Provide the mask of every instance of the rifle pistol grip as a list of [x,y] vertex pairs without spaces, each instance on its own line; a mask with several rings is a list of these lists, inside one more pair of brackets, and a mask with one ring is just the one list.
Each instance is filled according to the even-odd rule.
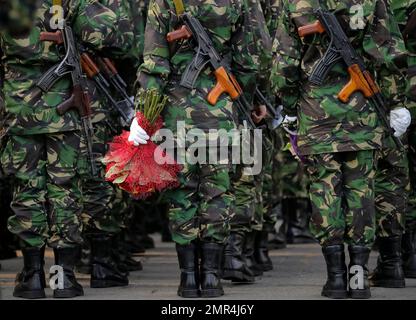
[[347,103],[350,97],[354,92],[358,91],[362,92],[365,97],[368,98],[373,97],[374,93],[360,68],[357,64],[355,64],[348,67],[348,72],[350,76],[350,80],[339,93],[338,97],[343,103]]
[[228,93],[233,100],[236,100],[240,96],[241,90],[239,92],[239,87],[236,87],[235,80],[231,79],[224,67],[221,67],[214,71],[216,78],[217,82],[214,88],[209,93],[207,98],[208,102],[212,105],[216,104],[219,98],[222,93]]

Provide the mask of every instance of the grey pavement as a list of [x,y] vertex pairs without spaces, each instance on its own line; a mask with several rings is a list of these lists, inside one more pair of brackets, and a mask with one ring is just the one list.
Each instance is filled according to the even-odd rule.
[[[246,285],[236,285],[229,282],[224,282],[225,296],[219,299],[229,300],[250,299],[260,300],[289,299],[303,300],[324,299],[319,295],[326,277],[324,261],[319,246],[314,244],[306,244],[304,245],[289,245],[286,249],[270,251],[274,266],[274,270],[266,273],[254,284]],[[161,243],[156,235],[156,249],[148,250],[145,255],[136,257],[137,259],[141,259],[144,265],[144,270],[130,273],[130,285],[122,288],[94,289],[89,288],[89,277],[85,275],[78,275],[79,282],[84,286],[85,296],[76,299],[119,299],[123,300],[138,299],[162,300],[169,299],[180,299],[176,294],[179,273],[176,255],[173,243]],[[15,275],[22,266],[22,258],[1,261],[2,268],[0,272],[0,299],[13,299],[12,293]],[[372,288],[373,299],[387,299],[398,300],[416,299],[416,279],[406,279],[407,288],[401,289]],[[52,253],[48,250],[46,261],[47,269],[52,263]],[[376,253],[373,251],[370,265],[372,269],[375,265]],[[52,297],[52,291],[48,288],[46,292],[48,297]]]

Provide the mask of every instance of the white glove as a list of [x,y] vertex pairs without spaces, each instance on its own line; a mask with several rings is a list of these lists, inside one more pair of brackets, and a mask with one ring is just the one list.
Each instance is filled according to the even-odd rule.
[[399,137],[403,135],[404,134],[411,123],[411,115],[409,111],[405,108],[398,108],[390,111],[390,126],[395,130],[394,135],[395,137]]
[[297,117],[295,116],[289,116],[287,115],[284,117],[283,124],[294,125],[295,125],[297,121]]
[[290,116],[286,115],[283,120],[283,129],[288,133],[292,135],[297,135],[298,120],[296,116]]
[[147,140],[150,138],[143,128],[139,125],[136,118],[135,118],[132,123],[130,127],[130,134],[128,140],[129,142],[133,142],[134,146],[138,146],[141,144],[147,144]]

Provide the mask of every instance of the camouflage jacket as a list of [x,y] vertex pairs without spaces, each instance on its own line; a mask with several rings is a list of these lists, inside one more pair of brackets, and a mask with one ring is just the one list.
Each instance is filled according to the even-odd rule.
[[[113,59],[124,59],[130,56],[133,46],[134,40],[131,22],[128,15],[129,8],[128,8],[125,0],[98,0],[99,3],[114,13],[116,17],[114,27],[114,32],[116,36],[116,47],[122,47],[122,49],[118,48],[114,51],[114,47],[110,50],[106,49],[103,53]],[[117,132],[116,128],[119,126],[119,120],[120,118],[118,112],[98,89],[93,81],[88,80],[88,86],[91,105],[93,112],[92,122],[97,123],[102,121],[106,121],[108,125],[113,128],[113,132]],[[95,50],[92,50],[94,54],[103,55]],[[111,93],[114,93],[110,90]]]
[[278,27],[278,23],[281,4],[281,0],[261,0],[261,2],[262,8],[264,13],[267,26],[271,37],[275,37],[274,36]]
[[[138,62],[136,63],[142,62],[144,46],[145,36],[144,38],[147,13],[147,11],[149,0],[125,0],[128,10],[127,10],[131,26],[133,33],[133,39],[134,39],[131,52],[131,56]],[[137,64],[136,67],[140,67]]]
[[[416,122],[416,30],[414,30],[412,34],[411,31],[405,39],[406,46],[409,52],[408,67],[408,84],[407,93],[409,100],[408,107],[412,114],[412,120]],[[409,21],[408,20],[410,16],[416,12],[416,0],[390,0],[393,12],[401,30],[404,31]]]
[[[0,47],[3,52],[1,64],[5,71],[4,91],[5,99],[5,124],[9,134],[15,135],[40,134],[75,130],[79,128],[79,117],[76,111],[70,111],[60,117],[56,111],[56,106],[69,97],[71,93],[71,81],[69,76],[58,81],[48,93],[43,94],[41,98],[30,104],[31,96],[34,91],[34,83],[52,66],[60,61],[61,56],[58,52],[58,46],[51,42],[39,42],[40,31],[56,31],[50,28],[53,17],[50,11],[52,4],[56,4],[56,1],[48,0],[42,2],[37,9],[36,14],[35,25],[28,35],[16,37],[5,31],[0,32]],[[123,43],[119,39],[116,32],[117,16],[110,10],[93,0],[70,0],[64,3],[64,15],[68,24],[72,26],[76,38],[87,48],[94,50],[107,50],[111,52],[122,51]]]
[[[319,7],[319,2],[315,0],[282,0],[282,10],[273,46],[276,56],[272,74],[272,85],[275,91],[281,98],[287,113],[298,115],[298,147],[301,154],[313,154],[339,152],[380,148],[383,141],[384,131],[374,110],[369,101],[359,92],[353,94],[349,102],[345,104],[338,100],[337,95],[350,79],[344,62],[338,63],[329,73],[323,85],[315,86],[308,81],[311,71],[327,50],[329,42],[327,35],[312,35],[301,39],[297,33],[297,28],[316,21],[312,10]],[[388,107],[400,107],[405,105],[404,88],[405,83],[403,75],[397,66],[406,64],[407,53],[397,24],[385,0],[372,1],[366,0],[345,0],[341,1],[320,1],[321,5],[326,5],[327,9],[335,12],[355,49],[363,58],[369,71],[374,75],[386,99]]]
[[257,82],[258,87],[266,96],[270,96],[270,92],[269,88],[270,84],[270,75],[272,60],[272,42],[269,30],[266,22],[265,15],[263,8],[262,9],[261,1],[257,0],[251,0],[251,5],[250,7],[251,11],[251,15],[252,25],[257,27],[252,29],[257,32],[254,36],[257,47],[257,51],[259,55],[259,62]]
[[[166,126],[175,132],[177,121],[185,121],[187,128],[198,128],[204,131],[211,129],[230,129],[235,127],[236,114],[234,114],[230,98],[226,95],[222,95],[215,106],[210,106],[206,99],[209,92],[215,85],[215,77],[209,67],[201,73],[195,84],[195,90],[189,90],[179,86],[179,82],[186,68],[193,58],[195,53],[189,41],[185,40],[175,46],[170,46],[166,39],[167,33],[179,27],[175,7],[172,0],[150,0],[145,33],[144,63],[140,66],[137,84],[144,88],[157,88],[170,96],[170,103],[166,106],[164,116]],[[258,57],[251,28],[250,19],[245,1],[227,0],[223,1],[185,0],[184,4],[187,11],[197,18],[209,33],[217,51],[224,57],[230,60],[229,66],[246,93],[251,101],[255,86],[258,67]]]

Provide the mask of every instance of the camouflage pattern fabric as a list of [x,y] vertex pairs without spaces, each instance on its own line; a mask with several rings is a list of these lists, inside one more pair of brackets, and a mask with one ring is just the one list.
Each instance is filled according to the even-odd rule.
[[281,191],[281,198],[308,198],[308,188],[309,182],[305,167],[300,161],[296,159],[286,147],[289,142],[288,134],[282,129],[278,132],[279,145],[282,145],[281,150],[275,154],[275,160],[279,169],[274,173],[275,179],[279,185],[278,189]]
[[[271,96],[270,87],[270,74],[272,62],[272,41],[268,27],[265,18],[265,14],[261,5],[261,1],[257,0],[255,4],[252,5],[252,11],[251,15],[254,23],[258,24],[258,34],[255,34],[256,38],[256,43],[258,47],[259,57],[259,68],[257,84],[260,91],[268,98]],[[263,228],[264,214],[268,212],[263,194],[264,192],[265,166],[271,158],[274,151],[270,135],[271,136],[273,134],[269,128],[263,128],[263,140],[268,142],[267,147],[263,146],[262,153],[263,167],[262,172],[254,177],[254,196],[255,209],[251,224],[251,229],[255,231],[261,231]]]
[[81,197],[77,164],[81,140],[77,132],[24,136],[10,136],[1,157],[1,162],[4,172],[8,175],[14,176],[14,193],[11,207],[14,215],[9,218],[9,230],[20,237],[26,246],[42,247],[46,242],[52,247],[61,247],[72,246],[81,242],[81,231],[82,225],[79,217],[81,213]]
[[[82,177],[82,196],[84,209],[82,215],[82,220],[85,227],[85,233],[92,233],[101,232],[115,234],[120,232],[122,223],[117,215],[119,213],[113,210],[114,206],[119,208],[120,204],[117,195],[116,187],[105,181],[104,176],[105,168],[100,161],[107,151],[107,143],[111,141],[114,135],[120,132],[120,123],[119,116],[110,103],[97,88],[93,81],[88,80],[89,92],[91,103],[91,107],[94,112],[92,120],[94,125],[93,148],[93,152],[97,161],[96,166],[100,172],[96,177],[91,176],[85,161],[88,159],[85,149],[79,167]],[[114,44],[123,43],[123,49],[114,51],[107,50],[107,54],[111,53],[111,58],[123,58],[131,49],[133,45],[133,33],[128,14],[127,16],[128,9],[124,1],[114,0],[100,0],[99,3],[114,13],[116,17],[115,28],[118,42]]]
[[260,0],[261,4],[264,14],[266,23],[271,37],[275,37],[274,36],[278,27],[279,15],[281,12],[281,0]]
[[409,189],[410,188],[409,181],[408,161],[405,152],[395,149],[385,149],[376,151],[377,166],[375,180],[375,196],[377,227],[377,237],[388,237],[401,235],[405,229],[405,218],[407,206]]
[[[14,38],[7,32],[1,32],[0,43],[3,53],[2,63],[5,70],[4,93],[6,98],[5,105],[6,119],[5,124],[9,134],[28,135],[70,131],[79,129],[79,121],[76,111],[70,111],[60,117],[56,111],[56,106],[69,97],[71,82],[70,77],[65,77],[58,81],[49,92],[42,95],[40,99],[31,102],[34,91],[34,83],[52,66],[59,62],[61,58],[58,53],[58,46],[48,41],[39,41],[40,31],[51,31],[49,22],[52,18],[49,10],[52,5],[52,1],[43,1],[36,15],[36,26],[32,28],[28,35]],[[113,29],[117,24],[116,15],[111,11],[95,1],[80,0],[78,1],[69,1],[67,13],[67,21],[73,28],[75,36],[88,48],[99,50],[105,50],[109,48],[114,52],[119,48],[123,47],[122,41],[117,42],[117,32]]]
[[[376,149],[382,146],[383,130],[373,109],[368,100],[359,92],[353,94],[349,102],[345,104],[338,100],[337,95],[349,80],[347,69],[342,61],[335,65],[321,86],[316,86],[305,80],[309,77],[314,67],[326,51],[330,40],[324,35],[309,36],[302,39],[297,35],[297,28],[316,21],[313,10],[321,5],[316,0],[283,0],[283,9],[274,41],[274,50],[276,57],[272,74],[272,84],[276,92],[281,98],[287,113],[298,116],[298,146],[301,154],[313,154]],[[406,83],[402,74],[396,65],[399,60],[405,63],[407,57],[404,43],[397,25],[384,0],[374,1],[360,0],[336,1],[321,1],[322,6],[334,11],[345,27],[346,32],[358,53],[362,56],[370,72],[378,74],[377,80],[387,101],[387,107],[404,107],[405,101],[404,92]],[[362,28],[353,31],[349,26],[354,16],[349,9],[358,5],[363,9]]]
[[[145,34],[146,42],[144,52],[144,62],[139,69],[138,84],[142,88],[157,88],[170,96],[170,101],[164,110],[164,118],[166,127],[176,133],[177,121],[185,121],[186,129],[198,128],[206,132],[210,129],[224,129],[229,130],[235,128],[234,108],[230,98],[226,95],[222,96],[214,107],[209,104],[206,99],[209,92],[215,85],[215,78],[209,70],[202,72],[195,84],[195,90],[190,91],[179,86],[181,75],[194,56],[194,51],[187,40],[180,44],[175,52],[171,52],[165,36],[179,26],[173,1],[152,0],[149,5],[148,17]],[[215,1],[208,3],[200,0],[184,1],[185,9],[198,18],[204,27],[206,27],[218,52],[225,57],[229,57],[231,69],[247,95],[250,102],[253,98],[249,94],[254,92],[257,70],[256,62],[258,57],[254,55],[253,38],[246,10],[242,2],[228,2],[224,3]]]
[[281,169],[275,159],[276,150],[279,150],[281,146],[276,146],[275,138],[274,136],[273,149],[273,153],[269,153],[272,157],[266,161],[265,165],[263,168],[263,190],[262,194],[263,198],[263,215],[264,219],[263,223],[265,229],[270,232],[272,231],[276,223],[278,218],[274,209],[281,201],[281,197],[279,187],[279,181],[280,180],[276,179],[278,171]]
[[[211,129],[234,129],[238,118],[231,99],[224,94],[215,106],[210,106],[206,99],[209,92],[215,85],[215,78],[210,70],[203,71],[195,83],[195,90],[190,90],[180,87],[179,83],[184,70],[191,61],[195,53],[188,41],[183,41],[173,48],[167,43],[166,36],[168,32],[175,30],[179,26],[173,1],[150,0],[145,35],[144,61],[139,70],[137,85],[144,89],[155,88],[168,95],[170,99],[164,111],[165,126],[176,134],[178,121],[184,121],[186,130],[197,128],[205,132]],[[198,237],[204,239],[210,238],[214,241],[224,242],[229,232],[230,208],[234,200],[230,192],[230,168],[221,165],[187,164],[183,170],[181,185],[178,189],[168,193],[168,199],[171,199],[172,207],[169,214],[174,242],[186,244]],[[254,43],[254,26],[250,21],[248,6],[245,1],[212,1],[193,0],[184,2],[185,9],[198,19],[207,30],[211,37],[215,47],[222,56],[229,58],[231,70],[241,85],[249,101],[251,101],[256,82],[258,57]]]
[[[114,13],[97,2],[80,0],[82,1],[43,1],[38,7],[33,27],[27,34],[16,36],[5,30],[0,31],[0,43],[3,53],[2,66],[5,70],[4,93],[6,98],[4,107],[5,125],[8,135],[8,142],[2,155],[2,161],[7,174],[15,176],[16,186],[12,207],[14,215],[9,221],[9,228],[30,246],[42,246],[46,239],[52,247],[71,246],[82,241],[80,234],[81,226],[80,217],[82,201],[79,182],[80,165],[79,157],[85,154],[85,143],[81,140],[79,130],[79,116],[75,111],[71,111],[62,116],[58,115],[55,109],[58,104],[70,97],[71,89],[71,77],[64,77],[55,84],[50,91],[31,103],[35,83],[42,74],[61,59],[57,46],[51,42],[40,42],[39,37],[41,31],[56,31],[49,26],[52,16],[48,11],[53,4],[64,4],[64,16],[73,29],[75,36],[88,50],[110,50],[115,53],[122,52],[122,40],[118,41],[116,32],[117,18]],[[28,153],[32,159],[27,158]]]
[[169,218],[173,241],[180,244],[188,244],[192,241],[198,239],[223,243],[226,241],[230,230],[231,209],[235,199],[230,190],[230,186],[229,167],[216,165],[186,165],[181,174],[180,178],[181,186],[177,189],[166,192],[165,199],[171,204],[171,208],[169,212]]
[[83,207],[82,220],[86,228],[85,233],[99,231],[109,233],[118,233],[120,230],[116,219],[112,213],[112,207],[116,192],[115,187],[109,183],[105,181],[105,167],[100,161],[107,151],[107,144],[111,139],[113,135],[105,121],[94,124],[93,149],[95,156],[97,169],[99,167],[99,174],[95,177],[91,176],[89,172],[88,160],[85,148],[82,153],[81,162],[77,165],[82,177],[82,199]]
[[144,36],[147,16],[147,11],[149,0],[124,0],[128,6],[128,14],[134,38],[131,52],[131,56],[134,57],[134,61],[136,61],[136,67],[139,67],[139,63],[143,62],[144,40],[145,40]]
[[312,205],[312,213],[310,229],[322,246],[326,246],[347,243],[353,245],[360,245],[371,246],[374,240],[375,232],[374,183],[374,152],[369,150],[362,151],[312,155],[308,156],[308,171],[311,179],[310,190],[310,198]]
[[[408,102],[407,106],[412,115],[412,124],[408,130],[408,147],[409,147],[407,156],[409,164],[410,180],[411,190],[410,190],[408,206],[406,216],[406,229],[415,230],[416,228],[416,128],[415,124],[416,114],[416,35],[411,33],[405,39],[406,47],[409,52],[408,65],[408,69],[407,73],[408,77],[408,85],[407,90]],[[404,30],[407,25],[409,17],[416,11],[416,0],[391,0],[390,2],[396,19],[402,31]]]
[[235,202],[233,208],[233,213],[230,222],[230,227],[232,232],[251,232],[251,224],[254,217],[257,203],[256,200],[256,184],[255,177],[251,175],[247,175],[243,173],[243,165],[237,165],[232,180],[232,192],[235,197]]

